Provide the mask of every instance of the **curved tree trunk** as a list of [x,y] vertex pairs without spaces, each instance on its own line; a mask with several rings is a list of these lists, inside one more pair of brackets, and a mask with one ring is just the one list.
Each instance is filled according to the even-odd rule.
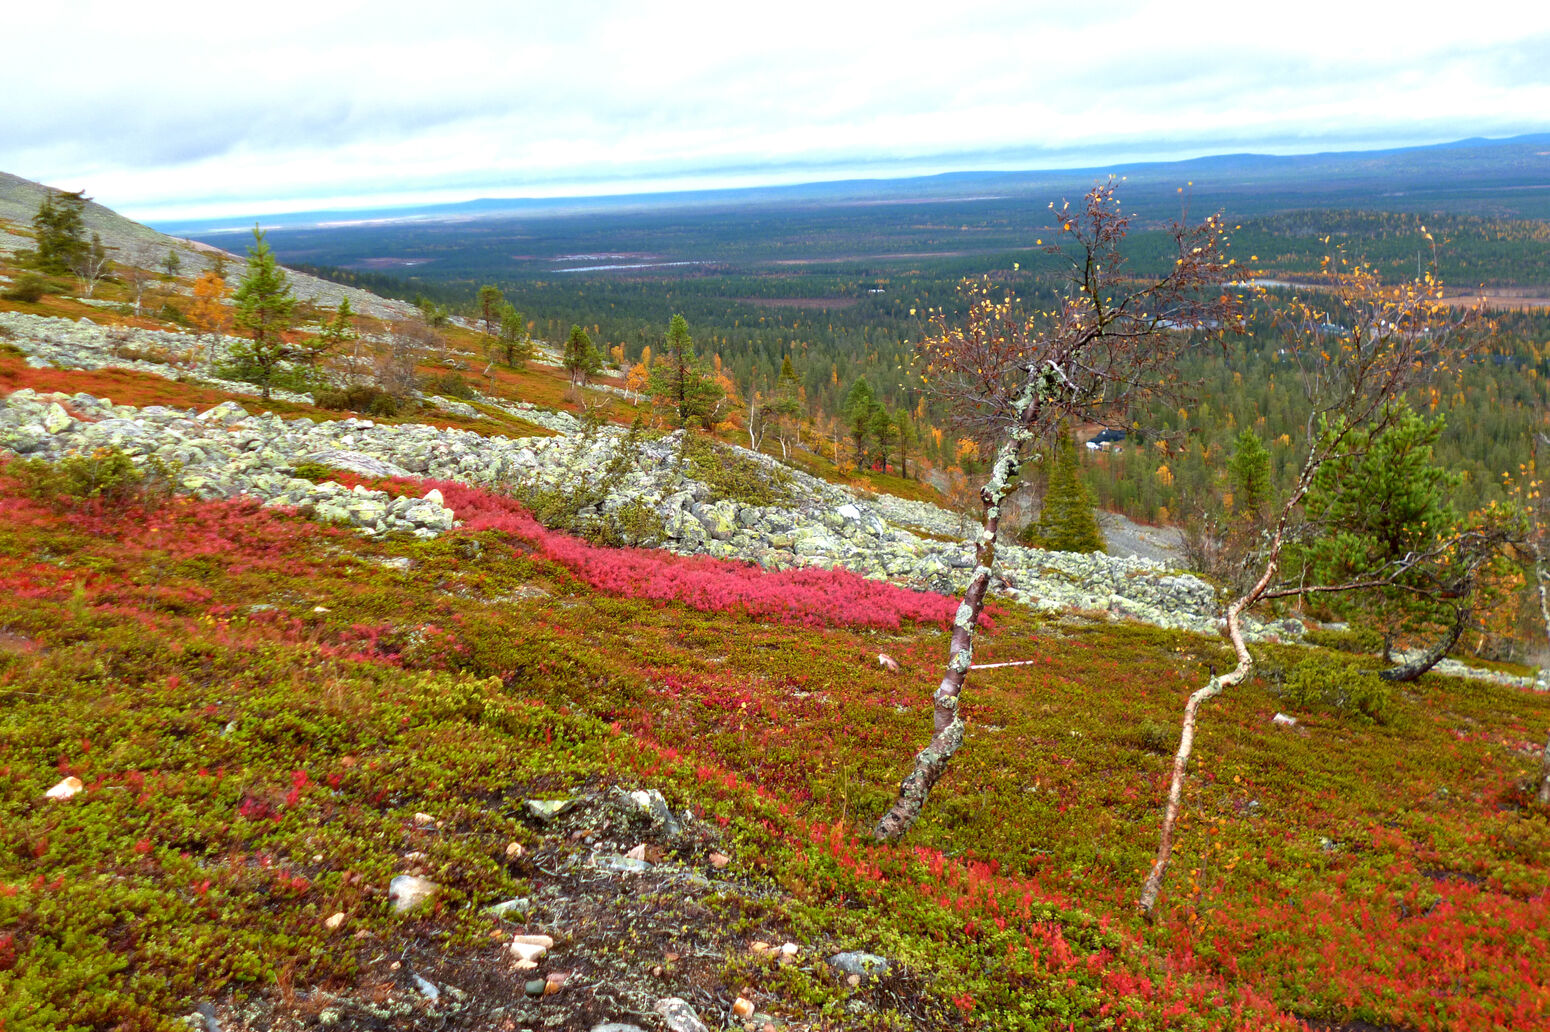
[[1454,623],[1432,647],[1410,660],[1379,672],[1378,676],[1386,681],[1407,682],[1415,680],[1431,669],[1449,653],[1458,642],[1473,610],[1466,607],[1456,610]]
[[1186,705],[1182,723],[1180,742],[1174,760],[1167,804],[1159,838],[1158,850],[1137,902],[1138,910],[1150,920],[1170,862],[1176,826],[1181,811],[1183,785],[1192,751],[1198,710],[1206,702],[1248,678],[1253,669],[1253,661],[1244,641],[1240,620],[1241,615],[1270,583],[1279,562],[1272,560],[1261,578],[1250,591],[1230,605],[1226,615],[1227,631],[1238,661],[1234,669],[1223,676],[1211,678],[1207,685],[1192,693]]
[[915,758],[913,770],[902,782],[897,800],[874,827],[874,838],[885,841],[897,839],[911,827],[920,814],[930,792],[963,742],[964,724],[958,710],[959,697],[972,660],[974,634],[990,582],[995,556],[995,545],[999,522],[999,505],[1006,492],[1005,483],[1017,466],[1016,453],[1020,441],[1012,440],[1002,445],[991,480],[981,492],[985,510],[983,529],[976,542],[976,568],[965,591],[953,625],[946,672],[933,696],[934,737]]
[[959,711],[959,697],[972,661],[974,635],[988,589],[994,565],[1001,504],[1010,492],[1020,463],[1021,449],[1032,436],[1031,429],[1043,400],[1044,378],[1036,367],[1030,367],[1024,389],[1014,404],[1015,426],[998,450],[990,478],[980,492],[984,515],[981,532],[976,541],[976,567],[966,588],[954,621],[945,674],[933,696],[934,735],[926,747],[916,755],[911,773],[902,781],[897,799],[874,827],[874,839],[887,842],[903,836],[918,818],[930,792],[963,742],[964,724]]

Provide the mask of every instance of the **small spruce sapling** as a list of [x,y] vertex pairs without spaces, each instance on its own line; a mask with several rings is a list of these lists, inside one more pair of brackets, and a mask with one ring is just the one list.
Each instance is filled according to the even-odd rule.
[[296,301],[284,271],[280,269],[262,231],[255,225],[254,231],[255,245],[249,249],[246,272],[234,295],[234,320],[236,327],[248,333],[248,339],[232,349],[233,357],[262,389],[262,396],[267,400],[270,396],[273,378],[281,362],[291,356],[293,350],[284,337],[293,320]]

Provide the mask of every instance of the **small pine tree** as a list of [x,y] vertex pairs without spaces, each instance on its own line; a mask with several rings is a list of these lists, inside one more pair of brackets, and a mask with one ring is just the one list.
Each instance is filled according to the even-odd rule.
[[34,263],[41,272],[59,274],[70,271],[77,258],[88,248],[84,227],[84,209],[88,200],[83,191],[66,192],[50,191],[44,198],[32,220],[37,244],[34,254]]
[[717,407],[725,398],[725,390],[696,357],[686,320],[682,315],[673,315],[660,360],[651,366],[646,386],[655,403],[676,427],[688,427],[697,424],[708,429],[714,424]]
[[589,377],[601,371],[602,365],[601,355],[589,336],[581,326],[573,324],[564,349],[563,360],[573,386],[583,386]]
[[499,311],[499,339],[504,351],[507,365],[514,368],[530,359],[533,353],[533,346],[527,332],[525,316],[508,302],[502,302]]
[[341,299],[333,318],[321,326],[320,331],[315,337],[301,345],[300,354],[314,369],[320,359],[358,337],[353,325],[354,313],[347,297]]
[[494,336],[494,324],[498,317],[503,300],[502,294],[498,287],[492,284],[485,284],[479,288],[477,296],[485,329],[486,336]]
[[279,267],[265,240],[263,232],[254,225],[255,246],[250,248],[246,272],[234,295],[234,324],[251,338],[233,349],[233,356],[262,391],[263,398],[269,400],[272,380],[280,362],[290,356],[290,348],[283,335],[291,323],[296,302],[285,274]]
[[863,377],[855,382],[845,396],[843,403],[843,413],[853,441],[858,469],[864,466],[868,439],[873,427],[873,414],[878,405],[871,384]]
[[1074,444],[1068,432],[1062,432],[1057,440],[1051,459],[1047,490],[1039,520],[1024,530],[1023,543],[1053,551],[1088,553],[1106,551],[1106,543],[1099,527],[1090,494],[1082,478]]
[[1261,515],[1271,496],[1271,456],[1253,430],[1245,429],[1238,435],[1234,453],[1228,464],[1229,480],[1233,494],[1235,512],[1252,520]]
[[[1401,404],[1398,415],[1384,432],[1375,435],[1361,429],[1347,431],[1350,450],[1321,466],[1305,499],[1305,514],[1318,533],[1307,546],[1288,550],[1288,565],[1303,562],[1310,583],[1338,583],[1361,579],[1413,555],[1434,549],[1460,522],[1449,501],[1464,477],[1437,464],[1433,450],[1445,427],[1442,416],[1430,420]],[[1336,599],[1331,608],[1354,623],[1381,631],[1388,643],[1401,633],[1426,630],[1430,624],[1447,621],[1450,608],[1423,589],[1458,576],[1443,559],[1418,569],[1395,586]]]

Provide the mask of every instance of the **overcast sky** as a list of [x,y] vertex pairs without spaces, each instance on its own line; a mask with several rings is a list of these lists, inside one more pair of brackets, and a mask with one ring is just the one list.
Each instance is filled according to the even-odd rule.
[[7,9],[0,92],[0,171],[78,189],[142,221],[502,197],[615,193],[974,169],[1051,168],[1251,150],[1278,153],[1368,148],[1550,130],[1550,4],[1477,0],[1467,5],[1389,2],[993,3],[704,2],[376,2],[143,3],[59,1]]

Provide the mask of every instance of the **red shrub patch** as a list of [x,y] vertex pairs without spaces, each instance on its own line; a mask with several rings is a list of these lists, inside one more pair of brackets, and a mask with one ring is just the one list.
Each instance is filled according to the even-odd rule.
[[957,600],[935,593],[913,591],[841,570],[808,569],[770,572],[752,564],[701,557],[682,557],[652,549],[599,547],[543,527],[515,500],[453,482],[425,481],[416,486],[437,488],[468,531],[496,530],[522,540],[541,555],[561,565],[591,587],[619,596],[681,603],[702,611],[743,613],[753,618],[800,625],[897,629],[902,621],[949,626],[957,610]]

